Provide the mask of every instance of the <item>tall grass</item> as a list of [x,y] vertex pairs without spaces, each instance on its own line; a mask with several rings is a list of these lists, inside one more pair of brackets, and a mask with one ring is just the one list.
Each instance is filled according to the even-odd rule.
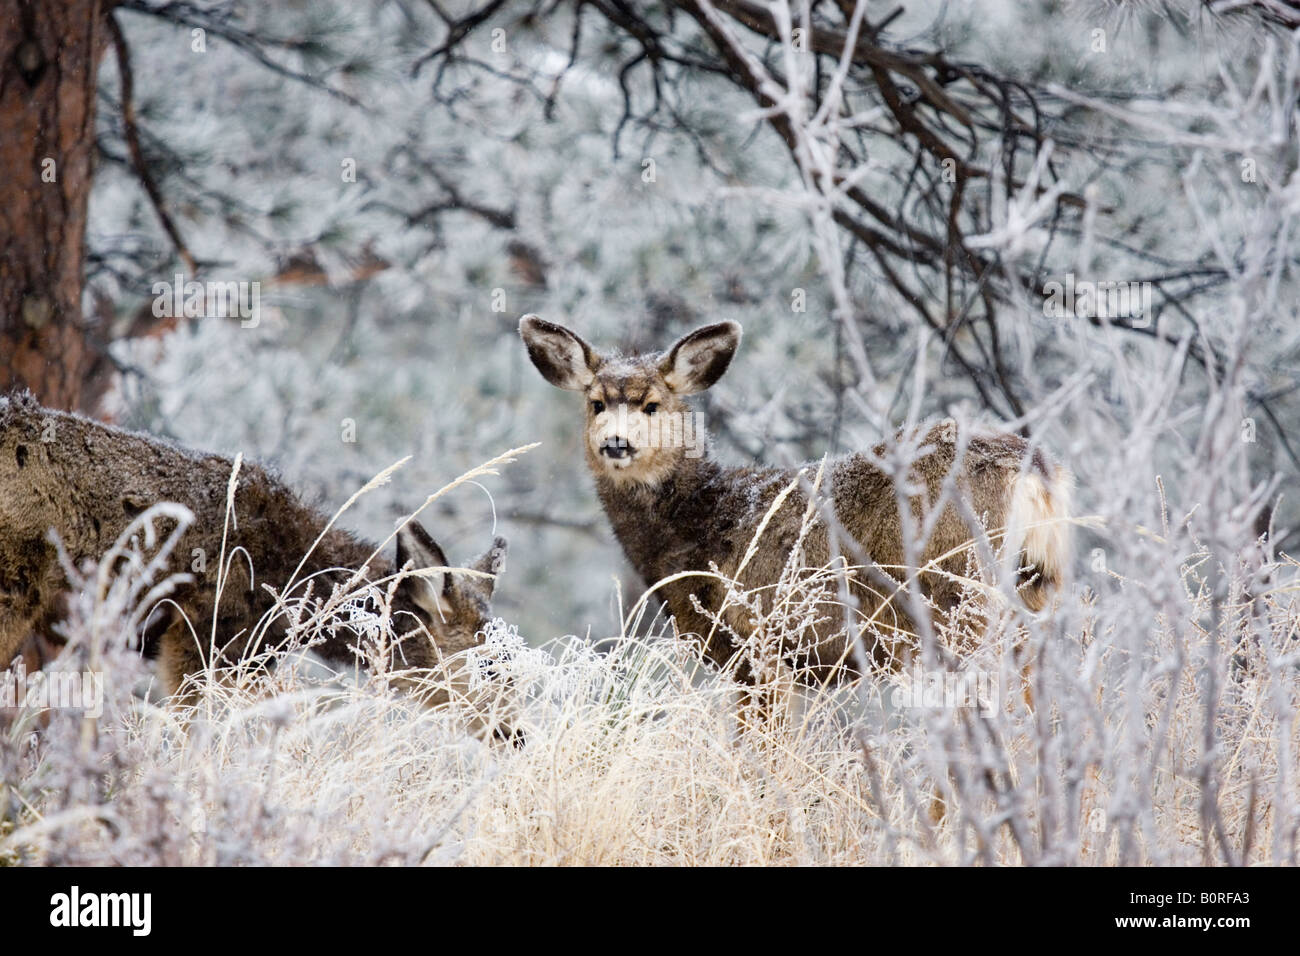
[[[483,646],[450,663],[472,676],[466,692],[431,710],[392,688],[382,668],[321,679],[318,669],[283,662],[274,671],[243,665],[215,668],[195,709],[157,706],[140,693],[149,671],[127,641],[149,561],[128,562],[116,577],[84,579],[67,626],[70,643],[59,667],[99,667],[105,676],[104,713],[92,720],[73,710],[18,714],[0,737],[0,861],[29,864],[405,864],[650,865],[911,864],[1295,864],[1300,801],[1296,770],[1300,678],[1296,650],[1298,566],[1286,558],[1231,577],[1235,585],[1216,599],[1206,555],[1173,555],[1181,590],[1163,594],[1148,630],[1129,599],[1125,614],[1108,613],[1090,589],[1074,588],[1049,613],[954,616],[982,629],[983,641],[940,656],[942,674],[909,667],[840,688],[801,689],[791,667],[770,667],[760,692],[770,706],[741,706],[737,684],[709,668],[641,604],[629,614],[624,632],[598,642],[570,637],[532,648],[505,622],[493,621]],[[797,601],[786,601],[749,650],[772,654],[771,627],[796,635],[809,624]],[[525,736],[522,747],[500,741],[480,728],[507,721]],[[1252,594],[1243,585],[1264,577],[1272,583]]]

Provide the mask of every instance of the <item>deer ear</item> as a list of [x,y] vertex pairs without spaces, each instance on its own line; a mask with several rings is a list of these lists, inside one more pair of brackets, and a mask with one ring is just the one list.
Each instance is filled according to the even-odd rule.
[[704,391],[715,383],[726,371],[740,343],[742,332],[740,324],[733,321],[726,321],[695,330],[677,341],[670,349],[659,367],[667,386],[678,394],[688,395]]
[[[444,553],[419,522],[412,519],[397,532],[396,563],[398,570],[421,571],[425,573],[408,575],[399,582],[398,591],[404,594],[433,620],[443,620],[450,612],[453,583],[451,574],[447,571],[448,563]],[[425,571],[432,568],[441,571]]]
[[532,362],[546,380],[557,387],[568,390],[581,391],[587,388],[594,379],[594,371],[598,363],[598,357],[592,348],[576,334],[562,326],[542,320],[537,315],[529,314],[521,319],[519,331]]
[[480,588],[485,588],[490,598],[496,583],[496,577],[504,570],[508,544],[505,538],[499,536],[494,539],[493,546],[473,563],[473,569],[494,576],[490,578],[480,578],[474,579]]

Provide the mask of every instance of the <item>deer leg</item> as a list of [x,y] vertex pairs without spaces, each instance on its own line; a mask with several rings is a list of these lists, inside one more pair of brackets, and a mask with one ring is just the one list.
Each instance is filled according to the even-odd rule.
[[34,624],[35,620],[32,614],[14,606],[7,595],[0,593],[0,669],[8,667],[29,640],[35,636]]
[[164,692],[172,703],[182,706],[192,706],[197,704],[199,694],[194,680],[186,680],[204,671],[204,657],[196,641],[204,639],[195,635],[183,618],[173,622],[162,635],[159,648],[157,671]]

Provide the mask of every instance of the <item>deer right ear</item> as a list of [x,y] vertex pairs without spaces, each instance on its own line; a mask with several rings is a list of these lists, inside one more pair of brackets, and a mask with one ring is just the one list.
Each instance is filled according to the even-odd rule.
[[545,379],[553,385],[566,390],[583,391],[591,384],[598,361],[596,354],[586,342],[565,327],[545,321],[530,313],[521,319],[519,331],[528,351],[529,358]]
[[704,391],[715,383],[727,369],[740,343],[742,333],[740,323],[733,321],[725,321],[695,330],[677,341],[670,349],[660,365],[660,370],[668,387],[678,394],[687,395]]

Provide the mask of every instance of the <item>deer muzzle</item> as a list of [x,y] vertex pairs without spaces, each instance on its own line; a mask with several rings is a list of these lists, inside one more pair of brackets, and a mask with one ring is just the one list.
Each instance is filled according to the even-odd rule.
[[631,458],[635,451],[625,439],[615,437],[606,439],[601,445],[599,449],[600,454],[609,458],[616,460]]

